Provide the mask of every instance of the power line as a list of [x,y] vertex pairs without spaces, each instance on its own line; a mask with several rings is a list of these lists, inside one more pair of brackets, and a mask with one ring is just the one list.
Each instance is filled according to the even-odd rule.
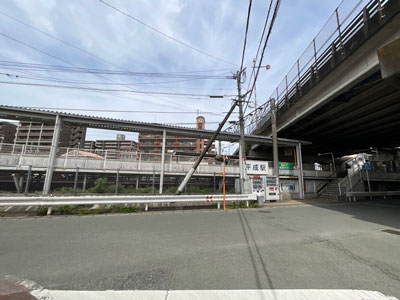
[[133,110],[118,110],[102,109],[98,109],[76,108],[54,107],[29,106],[31,107],[26,107],[24,108],[31,109],[53,110],[78,111],[97,112],[106,112],[127,113],[141,113],[162,114],[199,114],[200,112],[200,115],[205,114],[215,115],[217,116],[226,114],[226,112],[217,113],[213,112],[205,111],[206,112],[198,111],[194,111],[190,112],[184,111],[155,111]]
[[[164,95],[183,96],[188,97],[195,97],[195,99],[206,99],[210,98],[215,99],[224,99],[224,97],[229,97],[234,95],[214,95],[192,94],[166,93],[162,92],[150,92],[130,90],[114,89],[93,88],[89,87],[71,86],[60,85],[50,84],[45,84],[25,82],[18,82],[0,81],[0,84],[18,85],[43,87],[56,88],[72,89],[81,90],[96,91],[117,92],[128,93],[143,94],[147,95],[151,94]],[[225,100],[230,100],[229,98]]]
[[[45,35],[56,40],[73,48],[89,55],[97,59],[107,63],[122,70],[124,70],[125,69],[107,60],[87,51],[70,43],[63,40],[57,37],[43,31],[24,22],[3,12],[0,12],[0,13],[9,18],[19,23]],[[172,103],[176,106],[176,102],[170,101],[164,99],[164,101],[166,101]],[[168,87],[161,87],[164,88],[172,90]],[[203,71],[197,71],[200,72],[205,72]],[[162,99],[158,97],[157,97],[155,98]],[[188,108],[190,107],[184,106]],[[177,82],[179,81],[174,81]]]
[[[36,73],[32,73],[33,75],[34,76],[15,75],[10,73],[6,73],[0,72],[0,74],[5,75],[9,77],[15,77],[35,80],[39,80],[41,79],[46,81],[64,83],[72,83],[90,85],[121,85],[120,83],[104,82],[97,82],[77,80],[70,80],[60,79],[56,77],[52,77],[40,75],[36,75]],[[209,90],[228,91],[232,91],[237,89],[218,88],[202,87],[204,88],[198,87],[176,87],[176,88],[192,90]],[[141,83],[131,82],[125,82],[122,84],[128,85],[132,85],[134,86],[141,85]]]
[[[130,90],[116,89],[106,89],[83,87],[76,87],[56,85],[44,84],[38,84],[23,82],[21,83],[17,83],[15,84],[27,85],[42,86],[46,87],[65,88],[72,88],[84,90],[95,90],[113,92],[127,92],[139,94],[148,94],[146,95],[155,94],[160,95],[177,96],[194,97],[198,97],[195,99],[204,98],[211,98],[216,99],[236,96],[234,95],[208,95],[204,94],[184,93],[175,93],[152,91],[146,91],[136,90],[128,89]],[[52,81],[50,80],[41,78],[37,78],[6,73],[0,72],[0,75],[4,75],[8,77],[15,78],[23,78],[42,81]],[[57,82],[66,83],[62,80],[57,80]],[[1,84],[5,82],[0,82]],[[12,82],[9,83],[12,84]]]
[[[53,58],[61,61],[72,66],[77,67],[77,66],[63,59],[57,57],[51,54],[41,50],[24,42],[11,37],[5,34],[0,32],[0,35],[23,45],[29,48],[39,52]],[[169,102],[177,106],[180,106],[185,107],[189,109],[193,109],[182,104],[175,103],[175,102],[160,98],[159,99],[163,101]],[[110,81],[116,83],[118,82],[116,82],[103,76],[96,74],[95,75],[99,77]],[[164,104],[159,103],[155,102],[152,102],[154,104],[159,106],[160,105],[166,105]],[[106,92],[104,92],[98,91],[98,92],[113,95]],[[136,101],[140,101],[142,100],[133,99],[129,99],[132,100]],[[122,96],[114,95],[118,97],[122,98]],[[154,97],[158,98],[159,97],[153,96]],[[147,101],[149,102],[151,103],[151,101]]]
[[[58,65],[40,64],[26,63],[22,62],[8,61],[0,61],[0,64],[3,68],[17,70],[23,69],[27,69],[37,71],[55,72],[78,73],[88,73],[93,74],[125,76],[144,77],[174,78],[206,79],[232,79],[232,76],[220,75],[221,74],[213,75],[205,75],[187,74],[191,72],[144,72],[124,71],[120,71],[88,68],[84,67],[80,67],[68,62],[68,64],[72,65],[73,67],[62,66]],[[19,40],[14,39],[7,35],[5,36],[14,40],[15,41]],[[60,60],[66,62],[54,56],[52,57]],[[45,54],[44,52],[41,53]]]
[[[0,11],[0,14],[13,20],[21,24],[45,35],[60,42],[73,48],[84,53],[104,62],[113,66],[117,68],[122,69],[121,67],[107,60],[92,53],[74,45],[73,44],[63,40],[42,30],[33,26],[14,17],[9,15],[2,11]],[[219,70],[207,70],[203,71],[192,71],[189,73],[200,72],[221,71]],[[185,72],[175,72],[178,73],[187,73]],[[221,69],[224,70],[231,70],[229,69]]]
[[254,78],[252,87],[250,91],[250,96],[249,94],[248,99],[250,99],[252,95],[254,88],[256,82],[259,74],[264,56],[265,50],[267,46],[274,24],[277,14],[279,10],[281,0],[277,0],[275,5],[273,15],[270,23],[269,28],[264,44],[261,54],[259,64],[255,75]]
[[[258,47],[255,58],[255,61],[257,61],[259,53],[262,43],[265,33],[265,32],[268,22],[271,10],[273,2],[273,0],[271,0],[269,6],[268,11],[264,25],[262,33]],[[248,91],[250,87],[250,83],[253,75],[253,71],[249,80],[249,84],[247,88]]]
[[[266,18],[263,29],[259,44],[257,50],[254,63],[257,61],[259,53],[262,43],[265,33],[266,28],[269,20],[271,10],[273,2],[273,0],[271,0],[269,6]],[[247,90],[249,90],[252,78],[255,73],[255,70],[252,71],[251,74],[248,85]],[[246,108],[245,106],[244,112],[246,112],[248,106],[251,99],[251,98],[252,92],[246,103]],[[255,85],[254,86],[255,88]]]
[[158,33],[176,42],[193,50],[199,53],[207,56],[217,60],[231,65],[236,66],[236,64],[230,62],[223,59],[219,58],[204,51],[194,47],[184,42],[177,39],[176,38],[165,33],[156,28],[149,25],[140,20],[125,12],[113,6],[107,2],[103,0],[98,0],[98,1],[111,8],[115,10],[129,18]]
[[245,55],[245,52],[247,40],[248,31],[250,19],[251,10],[252,4],[252,0],[249,1],[249,2],[247,18],[246,25],[244,40],[243,47],[241,63],[240,70],[244,69],[243,68],[244,59]]

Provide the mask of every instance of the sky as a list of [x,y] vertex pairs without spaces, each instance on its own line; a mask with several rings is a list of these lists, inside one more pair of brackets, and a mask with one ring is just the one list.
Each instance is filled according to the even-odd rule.
[[[0,61],[30,63],[118,71],[153,73],[193,74],[218,77],[217,79],[185,80],[167,77],[160,78],[137,76],[104,75],[85,73],[37,72],[23,73],[19,70],[6,69],[0,64],[0,82],[13,82],[68,85],[64,83],[43,81],[43,75],[58,80],[81,81],[73,85],[94,88],[209,95],[227,95],[221,99],[157,94],[153,95],[128,92],[104,92],[6,84],[0,84],[1,104],[21,106],[78,109],[70,112],[132,120],[193,126],[198,113],[206,117],[206,129],[215,129],[230,106],[232,95],[236,94],[236,80],[221,77],[229,77],[239,69],[248,7],[248,1],[240,0],[163,0],[103,0],[111,5],[168,35],[221,60],[202,54],[171,39],[118,12],[97,0],[2,0],[0,7]],[[261,69],[257,83],[257,103],[261,104],[265,102],[340,3],[339,0],[283,0],[266,51],[263,65],[270,64],[271,70]],[[253,0],[245,58],[246,78],[242,88],[247,88],[252,68],[252,62],[257,50],[270,1]],[[86,139],[113,139],[116,133],[90,129]],[[25,23],[83,50],[78,50],[15,21],[15,19]],[[118,110],[123,112],[78,111],[80,109]],[[137,139],[137,134],[126,133],[127,138]],[[42,76],[41,80],[31,78],[38,75]],[[237,120],[237,112],[230,119]],[[82,80],[91,84],[81,84]],[[351,4],[354,0],[345,0]]]

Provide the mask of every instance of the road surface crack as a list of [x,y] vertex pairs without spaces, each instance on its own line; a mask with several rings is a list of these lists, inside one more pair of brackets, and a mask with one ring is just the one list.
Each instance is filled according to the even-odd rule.
[[353,260],[366,265],[372,268],[378,269],[379,271],[388,277],[394,280],[399,281],[400,281],[400,279],[399,272],[394,272],[388,268],[382,265],[384,263],[380,262],[374,262],[369,259],[367,259],[352,252],[348,249],[344,247],[344,246],[340,241],[336,240],[335,241],[331,240],[325,240],[320,243],[324,243],[329,247],[333,249],[342,253]]

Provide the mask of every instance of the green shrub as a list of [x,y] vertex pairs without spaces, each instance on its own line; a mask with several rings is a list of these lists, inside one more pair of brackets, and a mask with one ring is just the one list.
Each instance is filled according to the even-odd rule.
[[40,206],[37,210],[36,212],[38,216],[46,216],[47,214],[47,212],[48,208],[46,207]]
[[257,201],[253,201],[255,202],[251,202],[249,207],[252,208],[258,208],[259,206]]
[[247,205],[246,201],[240,201],[239,204],[239,208],[248,208]]
[[111,208],[111,213],[136,213],[141,212],[141,210],[140,206],[135,205],[131,206],[119,205],[112,205]]
[[92,214],[93,212],[90,208],[86,207],[83,207],[79,209],[79,214],[81,215],[85,215]]
[[79,207],[79,205],[62,205],[64,206],[59,206],[55,209],[58,211],[63,214],[72,213],[73,211],[78,209]]
[[[53,194],[73,194],[73,187],[63,187],[56,189],[51,192]],[[76,193],[82,193],[82,189],[81,188],[77,188],[76,191]]]

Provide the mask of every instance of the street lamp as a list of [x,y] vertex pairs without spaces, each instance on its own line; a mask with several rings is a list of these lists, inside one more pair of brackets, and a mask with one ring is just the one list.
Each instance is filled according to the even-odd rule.
[[327,152],[325,153],[319,153],[316,155],[320,156],[327,155],[331,155],[332,159],[333,167],[333,171],[335,174],[336,177],[336,172],[335,163],[334,154],[331,152]]

